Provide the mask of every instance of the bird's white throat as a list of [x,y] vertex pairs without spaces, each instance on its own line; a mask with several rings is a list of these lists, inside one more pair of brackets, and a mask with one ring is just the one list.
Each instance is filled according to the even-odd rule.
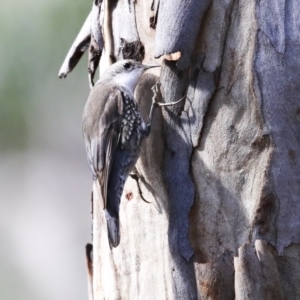
[[116,84],[126,88],[131,94],[133,97],[134,91],[143,72],[143,70],[141,69],[137,69],[135,70],[130,71],[132,72],[125,73],[125,72],[115,75],[114,80]]

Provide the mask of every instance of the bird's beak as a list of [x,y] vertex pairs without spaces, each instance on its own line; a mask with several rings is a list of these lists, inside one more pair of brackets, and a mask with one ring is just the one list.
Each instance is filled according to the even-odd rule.
[[143,68],[146,70],[152,68],[161,67],[161,65],[143,65]]

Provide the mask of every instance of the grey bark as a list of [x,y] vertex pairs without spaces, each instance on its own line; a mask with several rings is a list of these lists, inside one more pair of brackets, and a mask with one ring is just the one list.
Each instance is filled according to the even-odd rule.
[[[126,182],[120,208],[121,244],[117,249],[109,250],[104,215],[99,203],[98,187],[94,186],[93,253],[94,299],[299,299],[300,295],[300,217],[300,177],[299,166],[300,144],[300,107],[299,103],[300,61],[300,7],[297,1],[275,0],[271,2],[250,0],[162,1],[134,1],[120,0],[110,3],[102,21],[104,48],[100,64],[100,72],[115,59],[132,58],[150,63],[158,56],[162,64],[161,73],[146,74],[137,87],[136,96],[144,116],[148,115],[152,95],[151,88],[160,77],[165,102],[175,101],[186,95],[186,100],[176,106],[156,112],[150,137],[144,142],[137,168],[141,176],[143,197],[151,204],[142,201],[135,181],[130,178]],[[109,54],[105,53],[105,45],[109,45]]]

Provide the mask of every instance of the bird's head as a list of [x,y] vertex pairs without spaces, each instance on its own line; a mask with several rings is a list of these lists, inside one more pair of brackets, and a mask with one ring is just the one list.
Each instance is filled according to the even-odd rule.
[[122,60],[115,63],[108,68],[102,76],[104,80],[104,76],[106,80],[112,80],[115,84],[126,88],[133,95],[135,89],[140,78],[145,71],[150,68],[159,67],[159,65],[144,65],[141,63],[133,60],[127,59],[129,60]]

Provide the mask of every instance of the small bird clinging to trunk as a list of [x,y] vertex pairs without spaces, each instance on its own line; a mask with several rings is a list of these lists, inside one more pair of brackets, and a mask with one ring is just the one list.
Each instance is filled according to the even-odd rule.
[[83,118],[83,133],[85,141],[88,163],[92,172],[93,180],[98,180],[101,188],[101,192],[104,203],[105,214],[107,222],[108,237],[110,246],[117,247],[120,241],[119,222],[119,207],[125,181],[129,173],[134,166],[138,158],[141,141],[150,134],[151,121],[155,105],[161,104],[153,101],[148,123],[143,121],[141,115],[138,105],[134,97],[134,91],[141,76],[147,69],[159,66],[144,65],[133,60],[123,60],[117,62],[109,67],[94,86],[91,91],[84,109]]

